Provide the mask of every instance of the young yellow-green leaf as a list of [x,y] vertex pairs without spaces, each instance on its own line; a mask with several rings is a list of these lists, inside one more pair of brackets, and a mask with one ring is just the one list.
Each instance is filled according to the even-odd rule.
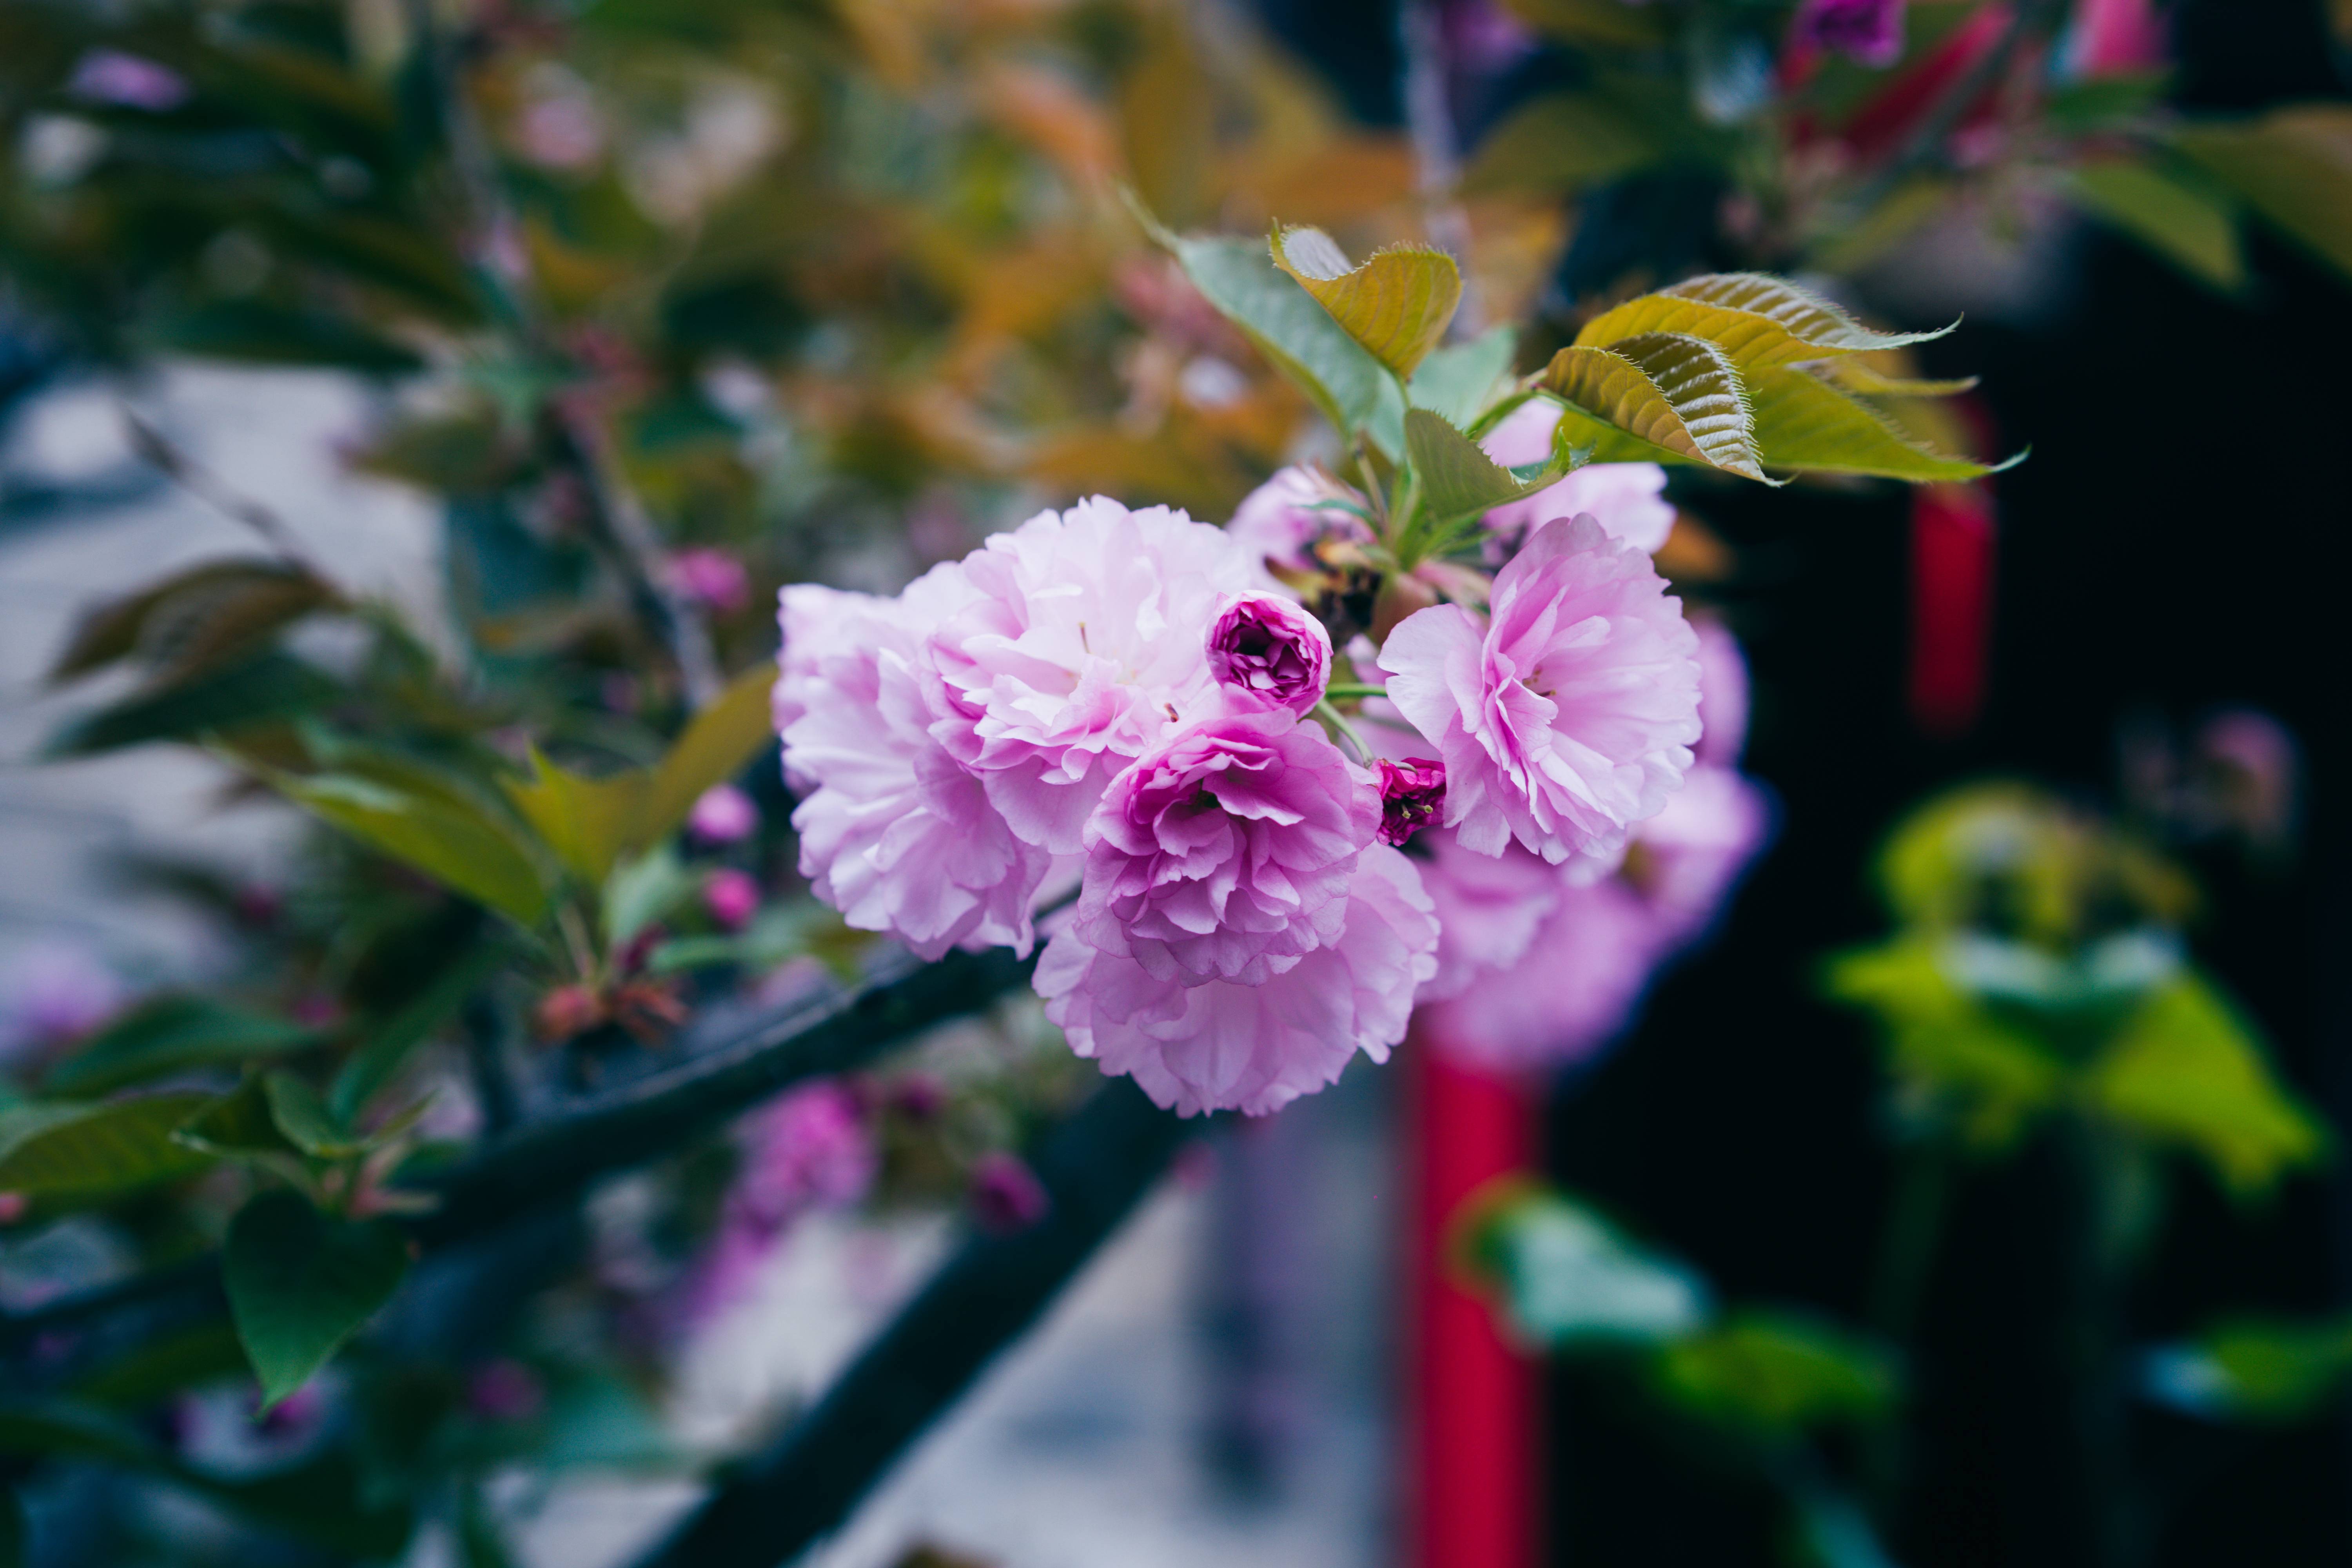
[[1961,1136],[1979,1148],[1991,1152],[2011,1146],[2033,1120],[2057,1104],[2064,1087],[2064,1068],[2031,1034],[1984,1009],[1952,982],[1939,960],[1937,942],[1924,936],[1904,936],[1879,947],[1840,954],[1829,966],[1826,988],[1831,996],[1874,1014],[1885,1037],[1892,1068],[1904,1085],[1905,1096],[1927,1110],[1949,1118]]
[[233,1320],[262,1388],[265,1405],[274,1405],[306,1383],[394,1292],[408,1266],[407,1245],[398,1228],[383,1219],[354,1221],[325,1215],[290,1190],[274,1189],[252,1198],[231,1222],[223,1252],[224,1277]]
[[356,775],[331,773],[304,778],[273,773],[265,776],[281,793],[317,816],[456,890],[529,927],[536,923],[548,903],[549,887],[538,863],[517,832],[487,812],[446,796],[437,798],[411,793]]
[[626,847],[635,851],[664,838],[685,820],[701,794],[734,776],[772,738],[772,694],[777,674],[773,665],[762,663],[742,672],[695,718],[655,769],[645,806],[645,817]]
[[1752,373],[1749,378],[1756,444],[1764,465],[1777,469],[1875,476],[1916,482],[1962,481],[1980,478],[2008,465],[1990,465],[1938,454],[1913,441],[1885,416],[1801,367],[1782,366]]
[[600,779],[589,779],[551,764],[534,749],[530,755],[535,775],[529,783],[506,781],[509,796],[564,866],[587,887],[600,886],[625,848],[636,837],[650,793],[651,776],[646,770],[632,770]]
[[2286,107],[2248,121],[2185,125],[2172,134],[2175,147],[2218,178],[2266,220],[2339,270],[2352,275],[2352,107],[2315,103]]
[[1886,374],[1863,356],[1832,359],[1817,367],[1820,373],[1850,392],[1871,396],[1930,399],[1955,396],[1973,390],[1980,382],[1977,377],[1938,379],[1902,376]]
[[1434,412],[1458,429],[1467,429],[1489,406],[1511,369],[1517,341],[1516,330],[1507,323],[1492,328],[1474,340],[1433,350],[1414,372],[1407,387],[1409,406]]
[[37,1103],[0,1110],[0,1190],[79,1201],[191,1175],[213,1163],[213,1156],[173,1141],[173,1131],[211,1100],[207,1094],[178,1092],[94,1104]]
[[1433,412],[1416,407],[1406,415],[1406,445],[1430,526],[1434,530],[1528,496],[1558,480],[1570,466],[1563,456],[1516,470],[1496,463],[1475,442]]
[[2268,1190],[2286,1171],[2312,1163],[2326,1148],[2326,1135],[2316,1117],[2275,1079],[2252,1033],[2208,983],[2186,973],[2148,995],[2089,1070],[2086,1088],[2093,1101],[2111,1118],[2157,1142],[2184,1146],[2202,1158],[2232,1192],[2251,1195]]
[[1742,371],[1864,352],[1897,348],[1942,337],[1953,329],[1916,333],[1884,333],[1862,327],[1839,307],[1782,279],[1763,274],[1733,273],[1699,276],[1616,307],[1587,321],[1574,341],[1580,346],[1608,347],[1643,334],[1666,332],[1702,338],[1717,346]]
[[[1671,460],[1718,468],[1756,479],[1765,478],[1759,464],[1747,385],[1725,351],[1702,339],[1659,332],[1621,340],[1608,348],[1572,345],[1559,352],[1540,377],[1541,384],[1597,423],[1626,433],[1646,447],[1672,455]],[[1596,450],[1596,461],[1622,460],[1614,450]]]
[[1307,291],[1358,343],[1400,377],[1407,377],[1442,340],[1463,292],[1458,266],[1452,256],[1430,247],[1397,246],[1377,252],[1360,266],[1351,266],[1339,246],[1318,228],[1291,227],[1277,231],[1269,241],[1273,259]]
[[1297,283],[1276,266],[1263,245],[1228,237],[1177,236],[1157,224],[1139,205],[1135,211],[1155,239],[1173,254],[1207,302],[1235,325],[1273,366],[1312,401],[1345,438],[1365,430],[1391,458],[1402,455],[1402,401],[1381,366]]
[[121,1087],[193,1068],[284,1054],[313,1045],[320,1037],[316,1030],[198,994],[156,996],[113,1021],[54,1066],[44,1079],[44,1089],[52,1094],[96,1096]]
[[1652,1371],[1657,1389],[1674,1403],[1709,1421],[1746,1430],[1787,1437],[1823,1425],[1870,1420],[1887,1412],[1895,1398],[1897,1380],[1885,1352],[1827,1327],[1786,1315],[1749,1312],[1661,1347]]
[[2210,192],[2179,179],[2145,162],[2120,158],[2083,163],[2070,173],[2072,193],[2081,205],[2199,279],[2227,293],[2243,288],[2247,275],[2237,218],[2230,205]]

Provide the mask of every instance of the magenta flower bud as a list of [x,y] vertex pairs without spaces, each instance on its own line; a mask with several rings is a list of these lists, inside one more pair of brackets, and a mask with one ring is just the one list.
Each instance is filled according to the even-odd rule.
[[759,826],[759,811],[751,797],[736,786],[722,784],[712,787],[697,799],[687,822],[693,836],[708,843],[719,844],[738,841],[751,835]]
[[1253,593],[1234,596],[1225,604],[1213,625],[1206,645],[1211,673],[1230,691],[1244,694],[1257,705],[1306,713],[1320,700],[1328,682],[1332,651],[1328,634],[1318,619],[1297,603],[1272,594]]
[[706,546],[682,550],[670,558],[669,569],[672,584],[676,591],[707,610],[724,616],[738,613],[751,603],[751,578],[741,561],[723,551]]
[[706,909],[718,924],[732,931],[748,925],[761,903],[761,890],[755,879],[744,871],[730,868],[713,871],[704,884],[703,896]]
[[1383,818],[1378,834],[1381,843],[1401,847],[1420,830],[1435,823],[1443,807],[1446,790],[1445,768],[1441,761],[1418,757],[1400,763],[1382,759],[1377,761],[1381,782]]
[[1024,1229],[1041,1219],[1050,1205],[1050,1197],[1031,1168],[1015,1154],[995,1150],[979,1157],[971,1173],[970,1202],[976,1217],[982,1227],[1001,1233]]

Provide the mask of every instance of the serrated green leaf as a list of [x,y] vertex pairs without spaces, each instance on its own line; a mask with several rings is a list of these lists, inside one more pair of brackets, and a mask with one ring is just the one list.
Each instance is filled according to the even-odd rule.
[[2268,222],[2343,273],[2352,274],[2352,107],[2314,102],[2281,108],[2249,122],[2186,124],[2173,132],[2173,144],[2189,159],[2218,178]]
[[2186,1148],[2201,1157],[2229,1189],[2243,1196],[2265,1192],[2290,1170],[2313,1164],[2327,1148],[2326,1135],[2320,1121],[2276,1079],[2254,1035],[2210,984],[2191,973],[2158,988],[2141,1004],[2088,1072],[2085,1090],[2104,1113],[2148,1139]]
[[709,789],[735,776],[772,737],[772,695],[775,679],[773,667],[762,664],[743,672],[696,716],[656,767],[639,829],[627,847],[638,850],[667,837],[686,820],[697,800]]
[[1319,229],[1292,226],[1276,232],[1269,242],[1273,259],[1322,305],[1357,343],[1400,377],[1408,377],[1442,339],[1459,303],[1462,287],[1458,266],[1450,255],[1428,247],[1399,246],[1378,251],[1360,265],[1351,266],[1337,244]]
[[342,687],[312,666],[279,653],[267,652],[251,660],[154,692],[138,695],[69,722],[45,743],[42,755],[51,758],[88,755],[157,741],[192,741],[208,734],[232,734],[242,729],[318,712],[342,698]]
[[224,1277],[234,1321],[262,1387],[266,1405],[275,1404],[305,1384],[395,1291],[408,1267],[407,1245],[398,1228],[383,1219],[354,1221],[323,1215],[300,1196],[282,1189],[263,1193],[247,1203],[231,1223],[223,1251]]
[[2076,201],[2095,215],[2149,247],[2194,278],[2225,292],[2237,292],[2248,278],[2238,224],[2231,205],[2211,194],[2141,161],[2114,159],[2079,164],[2070,172],[2069,184]]
[[1478,444],[1434,413],[1415,407],[1405,416],[1406,445],[1431,531],[1437,532],[1452,523],[1521,499],[1558,481],[1570,466],[1562,454],[1549,462],[1516,470],[1496,463]]
[[1779,278],[1755,273],[1706,274],[1637,298],[1596,316],[1579,331],[1575,342],[1583,347],[1610,347],[1625,339],[1653,333],[1673,333],[1704,339],[1722,351],[1743,373],[1782,364],[1911,345],[1946,336],[1953,328],[1927,332],[1887,334],[1862,327],[1839,307]]
[[194,1093],[167,1093],[97,1104],[38,1103],[20,1105],[0,1112],[0,1190],[82,1201],[188,1176],[214,1163],[212,1155],[174,1142],[173,1132],[209,1102],[211,1096]]
[[1934,940],[1915,936],[1839,956],[1829,967],[1826,987],[1831,996],[1874,1014],[1885,1036],[1892,1067],[1913,1109],[1949,1119],[1958,1134],[1978,1148],[1990,1151],[2010,1147],[2034,1120],[2058,1104],[2065,1085],[2065,1067],[2026,1030],[1990,1014],[1953,983],[1939,962]]
[[[1239,329],[1278,372],[1300,389],[1344,437],[1366,430],[1392,458],[1402,452],[1402,402],[1383,368],[1301,286],[1274,264],[1264,245],[1233,238],[1181,237],[1151,224],[1155,237],[1175,255],[1202,297]],[[1395,409],[1395,429],[1387,430],[1383,406]]]
[[1885,416],[1803,368],[1784,366],[1754,372],[1749,377],[1756,445],[1765,466],[1779,469],[1882,477],[1915,482],[1958,482],[1983,477],[2009,465],[1989,465],[1938,454],[1913,441]]
[[1818,367],[1819,372],[1849,392],[1865,395],[1901,398],[1941,398],[1958,395],[1975,389],[1980,384],[1978,377],[1934,379],[1887,375],[1861,357],[1847,357],[1830,361]]
[[536,860],[517,833],[488,812],[447,797],[427,797],[353,774],[330,773],[307,777],[266,772],[274,787],[317,816],[460,893],[506,915],[527,928],[535,924],[547,907],[550,889]]
[[317,1043],[319,1031],[199,994],[156,996],[113,1021],[54,1066],[44,1079],[44,1089],[52,1094],[96,1096],[123,1086],[194,1068],[285,1054]]
[[1621,106],[1593,93],[1562,92],[1543,95],[1515,110],[1482,139],[1463,180],[1465,192],[1528,191],[1573,194],[1617,178],[1661,159],[1664,151],[1659,142]]
[[337,591],[299,566],[278,561],[241,558],[205,563],[131,595],[107,602],[84,614],[49,673],[53,682],[102,668],[139,651],[153,668],[158,684],[173,683],[248,648],[271,631],[340,599]]
[[587,887],[601,886],[644,816],[652,777],[645,770],[633,770],[601,779],[589,779],[553,765],[534,749],[530,754],[535,775],[529,783],[509,780],[505,786],[510,798],[564,866]]
[[[1565,400],[1594,424],[1623,433],[1642,448],[1670,454],[1669,460],[1717,468],[1761,480],[1747,385],[1725,352],[1703,339],[1659,333],[1625,338],[1606,348],[1574,344],[1559,352],[1540,377],[1541,386]],[[1619,461],[1625,443],[1607,443],[1595,451],[1595,461]]]
[[1414,372],[1408,385],[1408,405],[1434,412],[1458,429],[1466,429],[1488,408],[1510,372],[1517,347],[1517,330],[1505,323],[1493,328],[1473,340],[1433,350]]
[[1884,1352],[1831,1328],[1790,1316],[1743,1311],[1724,1322],[1662,1347],[1653,1366],[1654,1384],[1663,1395],[1689,1413],[1725,1426],[1773,1436],[1794,1436],[1823,1425],[1865,1421],[1883,1416],[1892,1406],[1897,1391],[1894,1371]]

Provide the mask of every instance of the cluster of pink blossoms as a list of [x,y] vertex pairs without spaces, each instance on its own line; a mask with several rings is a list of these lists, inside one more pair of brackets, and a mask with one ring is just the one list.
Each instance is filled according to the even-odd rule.
[[[1311,581],[1330,543],[1369,543],[1352,492],[1312,470],[1286,469],[1247,500],[1227,530],[1098,498],[1034,518],[887,599],[804,584],[785,589],[776,712],[805,876],[853,927],[889,933],[927,957],[957,946],[1034,945],[1037,910],[1076,883],[1076,901],[1052,917],[1034,984],[1074,1048],[1183,1113],[1226,1108],[1261,1114],[1334,1080],[1358,1050],[1383,1060],[1422,1001],[1467,1009],[1478,972],[1553,971],[1591,940],[1580,900],[1619,884],[1639,894],[1651,929],[1701,924],[1762,829],[1751,793],[1741,849],[1711,874],[1670,845],[1727,838],[1715,803],[1676,827],[1678,791],[1728,763],[1698,763],[1704,644],[1649,560],[1674,518],[1654,468],[1585,468],[1542,495],[1491,516],[1493,576],[1451,562],[1428,569],[1434,604],[1403,618],[1377,647]],[[1499,1060],[1572,1055],[1538,1002],[1530,1026],[1465,1012],[1454,1031]],[[1334,678],[1388,692],[1362,702],[1349,728],[1326,699]],[[1549,433],[1521,419],[1490,438],[1498,458]],[[1486,1005],[1523,985],[1477,989]],[[1645,966],[1664,950],[1655,935],[1642,943]]]

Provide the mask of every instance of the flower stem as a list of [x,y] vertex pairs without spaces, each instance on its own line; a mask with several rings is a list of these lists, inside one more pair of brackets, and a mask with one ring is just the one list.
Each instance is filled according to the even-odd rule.
[[1332,683],[1327,688],[1325,698],[1327,701],[1382,698],[1387,696],[1383,686],[1352,683]]
[[1333,733],[1350,759],[1360,766],[1370,766],[1372,759],[1370,752],[1346,718],[1339,714],[1328,697],[1312,710],[1312,715],[1322,721]]

